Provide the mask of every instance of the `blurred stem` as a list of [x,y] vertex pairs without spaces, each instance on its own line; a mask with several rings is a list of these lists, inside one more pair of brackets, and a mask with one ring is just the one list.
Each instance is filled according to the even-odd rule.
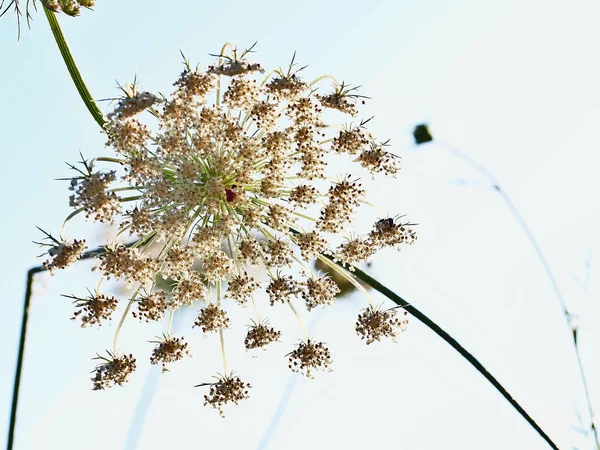
[[[478,360],[465,349],[453,338],[434,322],[399,296],[356,267],[354,274],[357,278],[366,283],[402,307],[427,326],[448,343],[466,359],[492,384],[544,439],[553,449],[558,450],[558,448],[539,426],[484,367]],[[69,51],[57,21],[52,12],[46,11],[48,19],[70,74],[86,106],[100,127],[104,129],[105,123],[104,119],[94,102],[82,79]],[[292,233],[296,234],[297,230],[289,229]],[[338,264],[342,269],[344,265]]]
[[[48,271],[44,266],[38,266],[30,269],[27,274],[27,280],[20,334],[20,338],[16,366],[10,415],[8,436],[7,443],[7,450],[12,450],[14,443],[14,433],[15,433],[20,385],[23,365],[30,305],[32,296],[34,277],[35,274]],[[79,260],[85,260],[90,259],[105,253],[105,248],[98,248],[86,252]],[[126,246],[131,246],[131,243]]]
[[33,282],[34,275],[39,272],[46,270],[40,266],[29,270],[27,274],[27,281],[21,328],[21,333],[20,337],[17,361],[14,383],[8,434],[7,447],[8,450],[12,450],[14,441],[14,436],[16,421],[16,417],[21,377],[26,339],[26,333],[28,322],[30,302],[31,302]]
[[574,324],[572,315],[569,311],[566,302],[560,289],[552,269],[545,255],[524,218],[510,197],[502,187],[496,177],[482,164],[466,153],[457,148],[434,139],[437,146],[457,157],[475,169],[486,177],[492,185],[493,189],[499,194],[517,221],[529,241],[535,252],[538,259],[542,265],[558,301],[565,320],[570,330],[578,368],[587,405],[588,413],[590,417],[590,427],[596,448],[600,450],[600,443],[594,420],[594,412],[584,368],[580,354],[577,337],[578,327]]

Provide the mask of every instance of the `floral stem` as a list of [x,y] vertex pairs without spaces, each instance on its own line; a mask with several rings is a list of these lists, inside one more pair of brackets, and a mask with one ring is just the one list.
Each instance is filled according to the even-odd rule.
[[113,353],[116,357],[117,353],[117,344],[119,335],[125,320],[133,304],[136,300],[137,296],[142,288],[142,284],[140,284],[129,301],[117,326],[114,337],[113,342]]
[[223,331],[222,327],[219,331],[220,343],[222,359],[223,364],[224,372],[223,376],[226,377],[227,375],[227,364],[225,350],[224,338]]
[[96,104],[82,79],[79,71],[71,54],[61,29],[55,13],[44,7],[43,8],[58,47],[76,88],[88,110],[94,119],[103,130],[106,122],[104,116]]
[[303,332],[307,340],[309,339],[309,335],[307,330],[298,312],[290,300],[287,300],[287,303],[296,317]]
[[322,255],[318,255],[318,259],[327,265],[338,273],[344,278],[348,281],[364,295],[372,309],[375,311],[376,307],[374,303],[366,289],[347,271],[340,265],[335,263],[330,259]]

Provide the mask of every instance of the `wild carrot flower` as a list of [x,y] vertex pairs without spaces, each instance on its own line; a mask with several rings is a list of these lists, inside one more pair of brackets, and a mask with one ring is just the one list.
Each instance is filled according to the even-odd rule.
[[[263,348],[282,336],[258,312],[275,305],[287,308],[297,317],[305,337],[288,356],[290,368],[310,377],[315,370],[330,370],[331,351],[321,342],[309,338],[294,304],[302,300],[308,310],[333,303],[340,290],[332,278],[314,273],[310,267],[316,261],[336,270],[344,279],[363,289],[352,274],[353,267],[366,261],[381,248],[411,244],[416,237],[410,223],[394,218],[373,218],[374,228],[363,235],[349,234],[352,220],[359,207],[367,202],[360,175],[397,175],[399,159],[386,151],[387,143],[378,141],[365,129],[370,119],[339,126],[339,122],[357,116],[364,98],[355,88],[334,80],[334,91],[328,93],[320,83],[331,75],[306,82],[294,58],[287,68],[266,72],[260,64],[249,59],[252,48],[241,52],[227,44],[206,71],[185,62],[185,68],[174,83],[173,93],[165,96],[138,90],[136,85],[126,85],[112,112],[107,117],[107,144],[116,155],[103,156],[71,166],[78,173],[70,180],[72,216],[83,212],[88,220],[119,223],[118,236],[132,235],[133,245],[127,246],[114,241],[108,244],[97,267],[104,278],[122,279],[135,289],[125,310],[142,321],[158,320],[169,315],[167,330],[150,355],[151,363],[165,366],[189,354],[187,342],[170,334],[172,312],[185,307],[197,308],[198,316],[193,324],[206,332],[219,332],[224,371],[211,386],[204,403],[221,411],[221,405],[247,398],[249,385],[228,373],[225,360],[224,330],[235,325],[225,313],[224,303],[251,305],[257,319],[250,325],[244,343],[247,349]],[[370,340],[393,335],[391,313],[370,310],[359,317],[358,334]],[[83,241],[55,242],[57,256],[48,266],[60,269],[81,255]],[[107,318],[113,305],[87,300],[79,305],[91,322]],[[339,174],[329,164],[329,154],[347,157],[355,169],[352,174]],[[248,275],[249,266],[258,266],[269,275],[264,281]],[[156,286],[160,278],[173,281],[169,293]],[[150,245],[160,250],[150,254]],[[332,248],[329,242],[343,242]]]

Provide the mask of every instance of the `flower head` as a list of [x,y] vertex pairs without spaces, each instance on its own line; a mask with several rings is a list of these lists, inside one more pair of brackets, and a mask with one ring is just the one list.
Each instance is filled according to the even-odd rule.
[[392,338],[393,341],[399,331],[404,331],[408,323],[407,313],[405,310],[402,317],[398,317],[397,312],[397,308],[393,308],[386,310],[369,306],[359,314],[356,324],[356,332],[362,339],[366,339],[367,345],[386,337]]
[[55,273],[56,269],[64,269],[81,258],[84,254],[87,247],[85,239],[79,240],[75,239],[67,242],[55,239],[51,234],[44,231],[40,229],[46,236],[45,240],[50,242],[38,242],[36,243],[43,247],[49,247],[48,253],[52,259],[43,262],[42,266],[53,274]]
[[330,306],[334,302],[336,295],[341,291],[332,278],[326,276],[320,277],[310,278],[306,280],[304,292],[303,290],[302,295],[306,303],[306,306],[309,311],[318,306]]
[[194,326],[200,327],[204,333],[214,332],[229,327],[230,320],[225,311],[215,304],[210,304],[201,310],[194,324]]
[[204,405],[209,405],[213,408],[218,410],[219,414],[224,418],[224,415],[222,407],[228,403],[238,404],[242,400],[249,398],[249,391],[251,385],[242,381],[239,377],[234,376],[233,372],[228,375],[215,377],[217,381],[210,383],[203,383],[195,387],[209,386],[209,393],[204,396]]
[[92,379],[93,385],[93,390],[102,390],[115,385],[121,386],[128,381],[129,377],[136,367],[136,360],[131,354],[127,355],[118,355],[108,352],[108,358],[103,356],[97,355],[95,359],[103,361],[91,372],[95,374]]
[[152,352],[150,359],[152,365],[162,364],[162,371],[163,373],[168,371],[167,364],[181,360],[185,356],[192,356],[188,348],[188,344],[183,337],[177,337],[164,335],[159,341],[151,341],[156,344],[156,345]]
[[158,290],[145,296],[140,297],[137,301],[137,311],[132,312],[132,315],[140,320],[145,320],[146,322],[153,321],[158,321],[163,318],[169,305],[166,292],[162,290]]
[[276,330],[268,324],[268,320],[264,320],[257,323],[257,322],[252,321],[252,325],[248,326],[248,331],[244,343],[247,350],[266,347],[269,344],[279,340],[281,336],[281,332]]
[[303,341],[298,344],[297,348],[288,354],[289,360],[289,368],[295,372],[299,372],[312,379],[312,370],[331,370],[330,366],[332,362],[329,349],[325,345],[323,342],[314,342],[309,339],[307,341]]
[[76,310],[72,318],[75,321],[78,317],[81,321],[81,327],[85,327],[89,325],[96,325],[101,326],[103,320],[110,320],[112,314],[116,309],[119,301],[113,296],[109,296],[102,294],[91,294],[85,298],[81,298],[70,295],[62,295],[65,297],[74,299],[74,303]]

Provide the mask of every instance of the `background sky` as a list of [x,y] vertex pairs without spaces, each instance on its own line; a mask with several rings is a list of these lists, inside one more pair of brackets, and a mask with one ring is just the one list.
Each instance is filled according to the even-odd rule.
[[[578,315],[580,345],[594,403],[600,411],[600,298],[599,179],[600,67],[598,55],[600,5],[594,1],[373,1],[281,2],[271,1],[177,2],[104,0],[78,18],[58,17],[74,56],[92,94],[98,99],[117,96],[116,84],[137,79],[144,90],[167,91],[182,69],[179,50],[204,66],[227,40],[245,47],[258,40],[256,59],[269,68],[286,64],[295,50],[309,77],[329,73],[360,88],[370,98],[364,116],[376,115],[371,128],[379,137],[390,137],[394,152],[403,157],[399,178],[370,184],[369,198],[390,213],[404,213],[419,224],[417,245],[398,253],[384,251],[375,258],[369,272],[439,323],[480,360],[562,448],[592,449],[592,442],[576,429],[588,419],[569,334],[553,291],[528,241],[498,195],[484,185],[482,176],[435,143],[415,148],[410,135],[415,124],[428,121],[435,138],[462,149],[492,170],[524,215],[547,256],[570,307]],[[283,358],[301,335],[288,311],[273,309],[270,320],[286,333],[282,343],[253,359],[242,350],[243,326],[228,333],[230,366],[254,386],[251,399],[228,411],[226,420],[202,404],[203,392],[190,386],[208,380],[220,367],[217,340],[188,330],[192,312],[175,320],[190,340],[195,357],[174,365],[171,372],[162,376],[144,360],[151,347],[145,342],[161,331],[126,323],[121,340],[124,349],[138,354],[138,370],[128,386],[99,393],[90,391],[91,356],[110,346],[114,325],[84,331],[70,321],[72,307],[60,293],[81,293],[96,280],[85,262],[53,277],[43,273],[35,282],[15,449],[153,449],[167,446],[275,449],[377,448],[544,449],[546,444],[492,387],[445,343],[414,319],[397,341],[366,346],[354,335],[354,320],[366,301],[358,294],[306,319],[314,335],[330,344],[335,369],[312,380],[290,375]],[[14,21],[5,16],[0,23],[0,153],[2,158],[0,230],[3,242],[0,330],[0,426],[7,425],[27,268],[39,264],[35,224],[56,233],[69,211],[67,184],[53,179],[70,175],[64,162],[104,152],[105,139],[80,100],[64,66],[43,14],[38,14],[18,43]],[[71,225],[72,236],[79,237],[88,229],[82,220]],[[234,323],[244,323],[249,310],[232,317]]]

